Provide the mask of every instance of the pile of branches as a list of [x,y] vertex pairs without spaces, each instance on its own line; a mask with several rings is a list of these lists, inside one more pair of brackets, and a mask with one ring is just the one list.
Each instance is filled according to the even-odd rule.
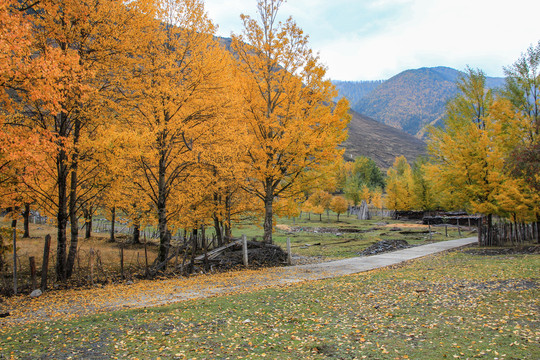
[[388,252],[406,248],[413,247],[407,241],[403,240],[381,240],[362,251],[358,253],[358,255],[365,256],[376,255],[376,254]]
[[[192,263],[186,265],[193,267],[196,273],[197,268],[205,269],[209,269],[217,271],[224,271],[244,266],[243,257],[242,240],[236,240],[227,245],[199,256],[193,259]],[[279,246],[262,242],[252,241],[247,241],[248,253],[248,263],[250,268],[281,266],[287,264],[287,253]]]

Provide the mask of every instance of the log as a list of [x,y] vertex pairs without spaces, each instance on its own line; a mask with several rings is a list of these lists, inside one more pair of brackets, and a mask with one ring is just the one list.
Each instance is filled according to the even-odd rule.
[[[207,253],[206,255],[209,260],[213,259],[218,256],[224,251],[236,245],[240,245],[242,241],[243,240],[239,239],[221,247],[212,250],[208,252]],[[195,257],[194,261],[200,261],[204,259],[205,255],[205,254]]]

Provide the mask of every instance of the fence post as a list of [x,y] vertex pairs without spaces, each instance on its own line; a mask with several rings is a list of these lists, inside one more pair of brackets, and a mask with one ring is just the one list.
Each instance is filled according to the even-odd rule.
[[30,272],[31,276],[32,290],[34,290],[37,288],[36,279],[36,272],[35,257],[31,256],[30,258],[29,256]]
[[89,253],[89,258],[90,276],[90,281],[93,286],[94,284],[93,278],[94,268],[94,249],[92,248],[90,248]]
[[49,260],[49,256],[51,237],[48,233],[45,238],[42,267],[41,282],[41,290],[44,291],[47,289],[48,266]]
[[292,264],[291,244],[291,242],[289,236],[287,239],[287,264],[290,265]]
[[16,228],[15,226],[11,229],[13,229],[13,286],[14,294],[17,295],[17,260],[16,241]]
[[121,244],[120,247],[120,265],[121,279],[123,280],[125,278],[124,275],[124,251],[123,244]]
[[248,267],[248,254],[247,243],[247,239],[246,235],[242,235],[242,240],[243,258],[243,262],[245,267]]

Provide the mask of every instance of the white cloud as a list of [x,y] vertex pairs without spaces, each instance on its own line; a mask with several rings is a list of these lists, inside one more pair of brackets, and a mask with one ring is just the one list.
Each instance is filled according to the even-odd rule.
[[[409,68],[442,65],[462,69],[467,65],[482,68],[490,76],[502,76],[502,67],[512,64],[529,45],[537,43],[540,39],[540,27],[537,22],[540,11],[540,1],[515,0],[511,2],[487,0],[378,0],[374,1],[358,0],[288,0],[280,11],[283,19],[291,15],[310,37],[311,46],[316,51],[320,51],[321,59],[329,68],[328,75],[332,78],[346,80],[378,79],[387,78]],[[233,31],[237,33],[241,31],[240,13],[256,14],[256,0],[206,0],[206,6],[210,16],[220,27],[220,34],[227,36]]]

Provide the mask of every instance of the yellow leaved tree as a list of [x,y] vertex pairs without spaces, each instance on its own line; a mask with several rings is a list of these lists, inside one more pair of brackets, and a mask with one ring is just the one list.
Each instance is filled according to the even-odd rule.
[[[32,2],[24,2],[24,6],[32,8],[21,12],[26,20],[18,24],[32,35],[24,43],[30,50],[11,53],[16,58],[22,59],[20,68],[15,74],[19,82],[16,91],[19,106],[12,114],[14,123],[29,134],[38,132],[42,139],[50,143],[36,176],[25,179],[25,183],[47,212],[55,216],[58,230],[56,273],[61,280],[70,276],[76,256],[78,245],[78,211],[80,207],[80,187],[83,173],[87,174],[89,179],[96,176],[89,174],[85,156],[81,152],[84,141],[109,118],[108,109],[103,107],[104,94],[117,86],[113,75],[116,68],[121,67],[128,51],[137,37],[133,35],[141,23],[136,10],[138,1],[127,2],[120,0],[67,0],[63,1],[48,0]],[[71,222],[71,243],[67,254],[67,222]],[[13,2],[22,6],[23,2]]]
[[207,172],[218,164],[213,160],[213,150],[220,146],[226,147],[230,142],[234,127],[231,104],[234,103],[232,88],[231,57],[213,38],[216,27],[208,18],[202,0],[162,0],[159,5],[156,22],[146,29],[146,38],[126,75],[130,78],[129,87],[125,92],[125,101],[130,110],[121,115],[132,147],[128,162],[133,172],[134,183],[153,205],[153,212],[159,229],[160,243],[156,268],[161,268],[167,265],[171,236],[171,225],[194,228],[198,226],[199,214],[206,213],[201,204],[207,200],[208,193],[203,178]]
[[413,210],[415,202],[413,189],[414,183],[412,174],[412,170],[408,162],[404,156],[400,156],[395,159],[393,166],[387,170],[386,199],[386,206],[388,209],[402,211]]
[[481,240],[485,244],[497,244],[492,229],[493,215],[508,217],[515,221],[537,221],[538,213],[538,194],[529,186],[525,180],[512,172],[512,167],[508,165],[508,160],[514,149],[530,144],[534,139],[536,127],[535,117],[519,109],[512,100],[504,96],[495,99],[486,87],[485,76],[483,71],[468,69],[466,76],[460,79],[459,86],[461,94],[448,104],[445,128],[431,129],[428,145],[434,160],[432,165],[427,166],[429,177],[440,194],[441,204],[446,209],[464,209],[470,212],[480,213],[487,216],[487,228],[486,237]]
[[245,103],[245,111],[239,116],[248,126],[247,164],[244,189],[259,198],[264,206],[264,242],[272,243],[273,204],[276,197],[284,198],[298,194],[303,185],[320,175],[317,170],[336,160],[342,154],[336,147],[345,139],[348,120],[346,101],[341,100],[336,104],[331,103],[336,94],[334,86],[324,78],[325,70],[308,46],[308,38],[290,17],[284,22],[278,21],[277,14],[284,0],[260,0],[257,6],[259,21],[242,14],[244,29],[243,35],[233,37],[232,48],[238,59],[238,68],[241,79],[241,96]]

